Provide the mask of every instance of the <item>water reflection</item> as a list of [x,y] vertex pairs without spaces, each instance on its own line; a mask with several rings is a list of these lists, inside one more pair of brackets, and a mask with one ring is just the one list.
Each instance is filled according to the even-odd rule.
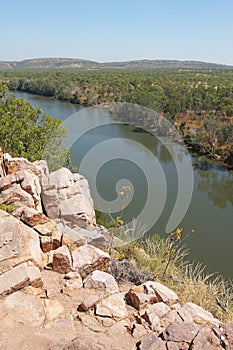
[[204,164],[205,166],[203,171],[203,168],[196,168],[196,175],[198,175],[198,179],[195,183],[195,187],[197,191],[199,191],[207,193],[209,199],[213,204],[219,208],[223,209],[229,204],[233,205],[233,172],[231,171],[222,170],[222,171],[209,167],[208,164]]

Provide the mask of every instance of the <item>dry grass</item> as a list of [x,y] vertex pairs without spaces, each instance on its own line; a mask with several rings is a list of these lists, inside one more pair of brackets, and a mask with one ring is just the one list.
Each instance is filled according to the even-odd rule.
[[[210,312],[222,322],[233,322],[233,286],[232,281],[226,281],[222,276],[216,275],[210,275],[206,274],[205,269],[200,263],[194,264],[188,263],[186,259],[188,252],[186,248],[182,246],[177,247],[175,254],[167,266],[168,256],[167,252],[171,249],[170,240],[162,239],[156,235],[151,238],[137,243],[133,243],[120,247],[117,251],[118,259],[127,259],[135,265],[140,271],[146,275],[151,274],[152,277],[164,284],[176,292],[179,297],[181,305],[187,302],[193,302]],[[142,274],[139,278],[143,279]],[[164,274],[165,268],[167,272]]]

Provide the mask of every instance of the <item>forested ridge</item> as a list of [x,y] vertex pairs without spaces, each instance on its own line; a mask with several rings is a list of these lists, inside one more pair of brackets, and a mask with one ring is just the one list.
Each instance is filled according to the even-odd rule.
[[88,69],[26,70],[13,70],[0,71],[0,79],[6,82],[10,89],[24,91],[88,106],[109,102],[124,102],[136,103],[153,109],[161,113],[173,123],[180,130],[187,144],[200,153],[206,154],[212,158],[221,159],[232,165],[233,159],[233,70],[215,69],[210,70],[204,69],[93,69]]

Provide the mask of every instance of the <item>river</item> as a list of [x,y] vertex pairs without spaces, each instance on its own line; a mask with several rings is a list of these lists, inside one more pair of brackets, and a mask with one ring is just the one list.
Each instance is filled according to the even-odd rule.
[[[232,218],[233,210],[233,171],[225,168],[216,163],[201,157],[192,157],[194,176],[194,188],[191,201],[186,214],[179,224],[185,233],[194,228],[195,232],[187,239],[187,244],[190,250],[189,259],[202,262],[205,266],[208,273],[217,272],[228,278],[233,278],[233,222]],[[168,193],[164,209],[160,217],[153,228],[153,232],[163,234],[167,221],[176,197],[177,177],[174,167],[169,157],[149,134],[135,131],[132,127],[125,125],[108,125],[92,130],[75,142],[72,147],[72,162],[78,166],[87,152],[100,143],[115,138],[120,139],[119,148],[124,149],[126,153],[131,152],[132,158],[145,159],[149,168],[152,161],[150,152],[146,152],[145,147],[155,154],[159,161],[166,175]],[[109,160],[104,166],[100,168],[96,178],[99,192],[104,199],[108,201],[114,200],[116,182],[123,178],[129,179],[134,188],[134,198],[123,214],[125,220],[137,215],[142,209],[147,195],[148,187],[143,173],[138,165],[119,158],[114,160]],[[91,122],[93,115],[101,120],[109,117],[106,111],[96,108],[85,108],[81,106],[44,97],[20,92],[13,92],[16,96],[24,98],[34,106],[38,106],[45,112],[62,121],[74,113],[81,111],[84,124]],[[154,215],[154,208],[157,204],[156,200],[148,211],[148,215]],[[134,141],[146,146],[142,149]],[[108,149],[106,156],[112,150]],[[156,188],[157,193],[162,189]]]

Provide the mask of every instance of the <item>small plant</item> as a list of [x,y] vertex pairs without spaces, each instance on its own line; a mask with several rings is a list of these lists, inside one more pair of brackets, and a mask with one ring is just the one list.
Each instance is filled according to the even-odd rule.
[[10,214],[14,211],[15,207],[14,205],[8,204],[0,204],[0,210],[6,211],[6,212]]
[[174,232],[171,232],[166,240],[167,250],[163,261],[161,262],[165,263],[165,267],[162,276],[164,278],[170,265],[172,261],[179,261],[182,255],[182,260],[186,254],[185,255],[184,242],[190,235],[190,234],[196,232],[192,229],[185,235],[182,228],[178,227]]

